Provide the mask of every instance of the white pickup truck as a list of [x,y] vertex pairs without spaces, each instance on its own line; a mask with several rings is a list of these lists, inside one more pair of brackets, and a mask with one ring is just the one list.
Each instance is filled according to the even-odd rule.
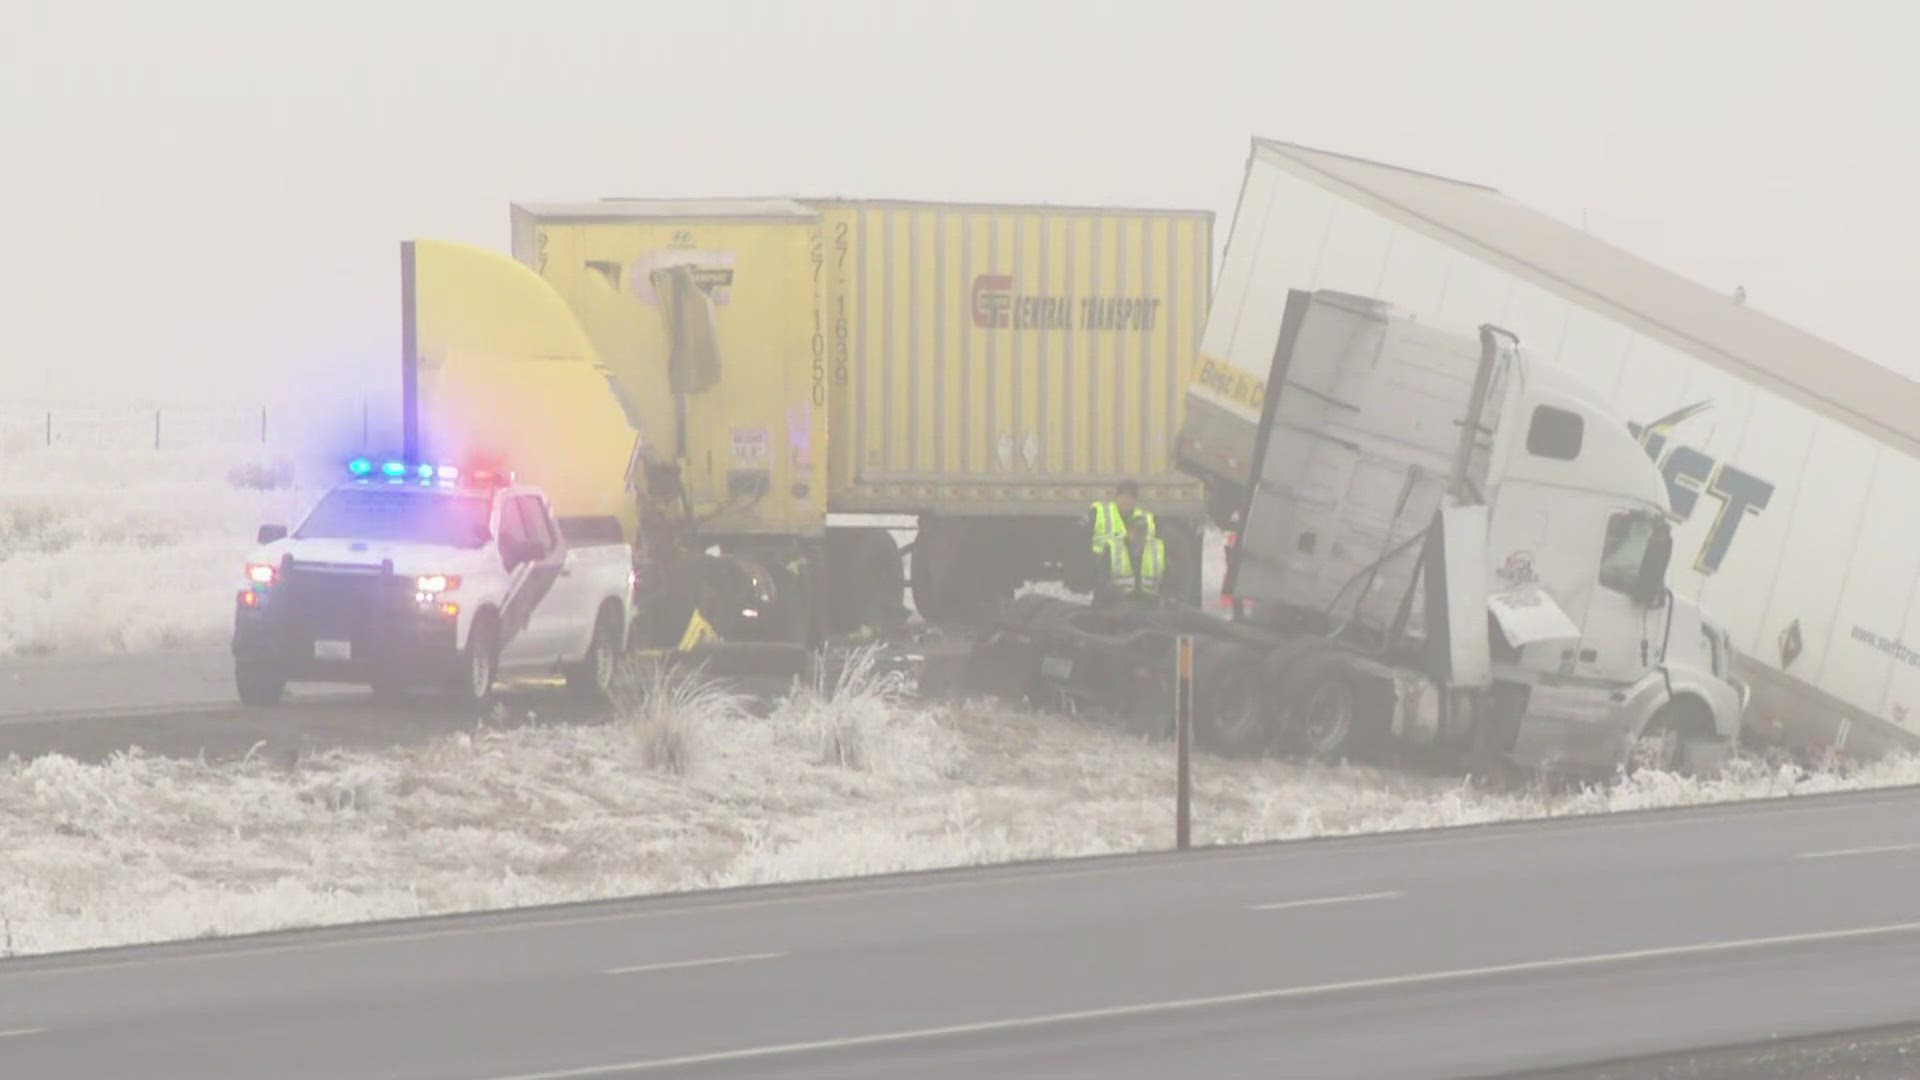
[[261,527],[236,603],[233,649],[237,690],[242,703],[259,708],[279,701],[289,682],[361,683],[390,698],[420,684],[440,686],[464,707],[478,707],[501,676],[564,673],[571,688],[587,699],[605,698],[632,619],[632,554],[614,521],[567,522],[572,544],[539,489],[515,485],[510,473],[361,458],[349,464],[350,480],[328,492],[291,532],[275,524]]

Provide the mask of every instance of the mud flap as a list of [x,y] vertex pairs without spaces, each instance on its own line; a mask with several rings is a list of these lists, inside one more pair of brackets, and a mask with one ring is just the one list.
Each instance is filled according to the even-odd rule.
[[689,652],[702,645],[720,644],[723,639],[696,606],[676,647],[679,652]]

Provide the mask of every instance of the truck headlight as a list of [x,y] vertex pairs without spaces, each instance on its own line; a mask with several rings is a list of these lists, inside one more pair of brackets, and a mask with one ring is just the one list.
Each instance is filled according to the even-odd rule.
[[461,582],[458,575],[430,574],[418,576],[415,583],[417,592],[425,597],[432,597],[456,590]]
[[277,567],[270,564],[249,564],[246,568],[246,577],[249,582],[258,586],[267,586],[273,584],[277,576]]

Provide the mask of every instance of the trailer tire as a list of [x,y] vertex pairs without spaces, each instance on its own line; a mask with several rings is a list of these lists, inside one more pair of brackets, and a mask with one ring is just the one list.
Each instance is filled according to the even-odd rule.
[[961,620],[980,614],[992,599],[983,585],[972,580],[975,561],[970,545],[966,522],[935,519],[923,520],[916,539],[910,567],[910,587],[916,611],[926,623],[936,623]]
[[906,621],[907,613],[903,601],[907,585],[903,557],[897,542],[888,530],[862,528],[830,533],[826,542],[827,564],[827,594],[831,609],[830,633],[850,633],[864,628],[880,633],[896,630]]
[[1162,531],[1161,538],[1165,546],[1166,568],[1163,584],[1163,595],[1182,603],[1198,606],[1202,603],[1204,584],[1202,561],[1204,557],[1204,542],[1198,530],[1181,523],[1171,523]]
[[264,662],[240,660],[235,663],[235,681],[237,694],[243,705],[252,708],[266,708],[278,704],[284,696],[287,684],[286,678]]
[[1288,690],[1286,746],[1293,754],[1315,763],[1333,762],[1343,757],[1355,746],[1361,726],[1364,692],[1350,665],[1341,656],[1310,657],[1290,665],[1283,684]]
[[1206,748],[1233,755],[1255,755],[1271,750],[1277,743],[1280,727],[1271,692],[1270,665],[1261,653],[1226,646],[1202,650],[1194,671],[1194,716],[1197,741]]

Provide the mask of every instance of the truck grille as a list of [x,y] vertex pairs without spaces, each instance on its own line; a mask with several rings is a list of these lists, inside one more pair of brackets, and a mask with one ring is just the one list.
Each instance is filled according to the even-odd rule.
[[295,564],[286,571],[280,587],[277,607],[289,630],[300,638],[362,641],[383,616],[393,611],[401,597],[400,579],[374,568]]

